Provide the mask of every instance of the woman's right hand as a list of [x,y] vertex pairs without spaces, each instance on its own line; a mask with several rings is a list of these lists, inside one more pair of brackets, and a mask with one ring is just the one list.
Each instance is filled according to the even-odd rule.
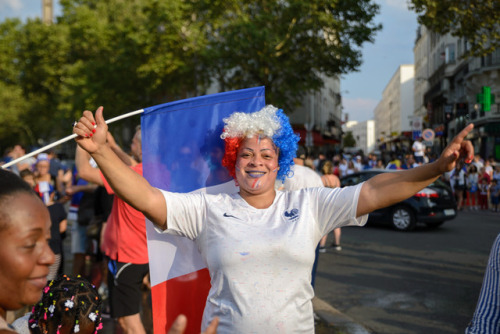
[[91,154],[98,152],[100,148],[106,144],[106,142],[108,127],[103,117],[103,107],[101,106],[96,111],[95,116],[88,110],[84,111],[82,116],[73,129],[73,133],[78,135],[75,140],[81,148]]

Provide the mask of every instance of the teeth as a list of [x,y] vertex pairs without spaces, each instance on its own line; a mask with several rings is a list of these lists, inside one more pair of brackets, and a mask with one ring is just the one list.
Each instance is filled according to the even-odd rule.
[[248,175],[255,178],[260,177],[266,173],[262,172],[247,172]]

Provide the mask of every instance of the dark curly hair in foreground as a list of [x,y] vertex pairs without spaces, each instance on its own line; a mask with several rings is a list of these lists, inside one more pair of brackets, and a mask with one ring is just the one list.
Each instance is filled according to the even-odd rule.
[[64,275],[52,281],[44,288],[42,298],[34,307],[28,323],[31,333],[40,334],[59,334],[60,332],[69,333],[79,333],[83,334],[92,333],[97,333],[102,327],[101,308],[101,300],[94,286],[85,279],[79,276],[75,277]]

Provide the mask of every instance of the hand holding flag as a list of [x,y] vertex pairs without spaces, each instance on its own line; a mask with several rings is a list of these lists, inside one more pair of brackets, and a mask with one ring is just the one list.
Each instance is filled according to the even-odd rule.
[[96,111],[95,118],[91,111],[85,110],[82,116],[73,129],[73,133],[77,135],[76,141],[79,146],[86,151],[91,154],[97,153],[102,146],[107,144],[106,142],[108,127],[103,117],[103,108],[101,105]]

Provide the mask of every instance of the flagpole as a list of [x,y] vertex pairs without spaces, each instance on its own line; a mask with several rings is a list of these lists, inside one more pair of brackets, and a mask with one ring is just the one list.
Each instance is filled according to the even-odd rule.
[[[72,134],[59,140],[27,154],[21,157],[7,163],[1,166],[0,167],[4,168],[4,169],[9,167],[21,161],[36,155],[61,144],[72,139],[76,138],[77,136],[76,134]],[[144,109],[141,109],[124,114],[117,116],[106,121],[106,124],[110,124],[116,121],[136,115],[144,112]]]

